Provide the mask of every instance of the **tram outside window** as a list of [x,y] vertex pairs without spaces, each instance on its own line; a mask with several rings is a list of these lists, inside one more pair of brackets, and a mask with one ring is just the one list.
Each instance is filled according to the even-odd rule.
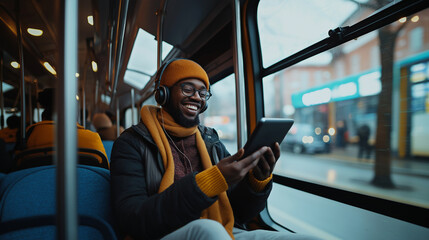
[[[428,123],[429,115],[429,8],[424,10],[394,22],[389,25],[314,56],[276,73],[266,76],[263,80],[265,115],[271,117],[285,117],[295,119],[296,125],[287,136],[282,147],[282,155],[276,167],[277,174],[379,198],[429,209],[429,194],[427,187],[429,176],[429,146],[425,140],[429,137]],[[364,6],[365,2],[345,11],[337,11],[340,4],[355,4],[347,1],[315,1],[311,4],[297,1],[281,1],[278,6],[272,1],[261,1],[258,8],[258,23],[264,67],[268,67],[280,60],[327,37],[328,30],[341,26],[350,26],[367,17],[375,10]],[[354,223],[345,213],[355,211],[352,206],[336,206],[345,211],[334,214],[320,210],[328,200],[321,200],[314,196],[304,196],[276,183],[268,204],[268,210],[275,221],[284,225],[312,231],[329,239],[356,239],[341,229],[339,219],[347,218]],[[415,239],[429,237],[428,230],[389,218],[387,226],[394,239],[411,230]],[[379,39],[380,31],[391,31],[394,41],[394,49],[382,48],[388,44]],[[305,150],[314,144],[317,136],[329,146],[323,151],[310,153]],[[311,208],[315,212],[303,211],[299,212],[287,207],[304,202],[311,205],[317,201],[318,207]],[[339,224],[323,224],[323,218],[317,215],[332,215]],[[311,126],[312,130],[305,134],[298,135],[303,125]],[[382,73],[390,67],[391,77],[382,79]],[[284,195],[293,196],[291,202],[278,200]],[[379,121],[386,115],[390,116],[386,122]],[[300,136],[299,140],[291,143],[295,135]],[[326,9],[333,9],[336,13],[327,13]],[[357,238],[364,239],[363,234],[356,234]],[[332,18],[337,18],[335,22],[327,23]],[[319,14],[307,14],[313,10]],[[380,239],[388,236],[380,234]],[[317,20],[306,18],[314,16]],[[299,3],[304,11],[300,12]],[[388,64],[393,57],[393,64]],[[290,148],[289,144],[298,146]]]

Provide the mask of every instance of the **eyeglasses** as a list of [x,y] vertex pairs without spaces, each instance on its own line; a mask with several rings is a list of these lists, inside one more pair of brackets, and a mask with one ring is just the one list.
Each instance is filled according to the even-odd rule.
[[190,84],[183,83],[180,85],[183,95],[187,97],[191,97],[195,95],[195,92],[198,92],[200,98],[205,100],[206,101],[213,95],[206,89],[197,90],[194,86]]

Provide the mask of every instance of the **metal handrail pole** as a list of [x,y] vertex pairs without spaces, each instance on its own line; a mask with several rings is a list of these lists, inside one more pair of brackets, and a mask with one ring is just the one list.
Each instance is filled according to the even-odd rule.
[[33,124],[33,118],[34,120],[33,114],[33,110],[32,93],[32,86],[33,82],[31,81],[28,85],[28,96],[29,96],[28,98],[29,120],[30,125]]
[[156,35],[157,43],[157,69],[159,69],[162,63],[162,51],[163,31],[163,25],[165,13],[166,12],[167,0],[162,0],[160,4],[160,9],[156,12],[157,18],[157,37]]
[[114,73],[114,79],[113,86],[111,90],[111,97],[112,103],[115,99],[117,94],[117,86],[119,79],[120,70],[122,57],[122,52],[123,46],[126,27],[128,10],[129,2],[129,0],[123,0],[123,5],[121,8],[121,13],[122,11],[121,18],[120,33],[119,38],[117,44],[116,61]]
[[131,88],[131,113],[132,125],[136,124],[135,120],[136,116],[135,111],[135,95],[134,88]]
[[20,11],[20,0],[16,0],[17,22],[16,27],[17,32],[18,46],[19,59],[20,69],[20,85],[21,107],[21,132],[20,141],[22,144],[25,140],[26,118],[26,101],[25,88],[24,67],[23,42],[22,35]]
[[116,137],[119,137],[120,133],[120,116],[119,103],[119,99],[117,99],[116,102]]
[[234,48],[233,54],[234,64],[235,79],[236,91],[236,99],[237,129],[237,149],[242,148],[244,143],[247,139],[247,135],[243,126],[246,126],[246,119],[245,104],[245,89],[243,76],[244,76],[243,70],[242,47],[241,37],[240,14],[240,0],[232,0],[233,12],[233,34],[234,42],[233,40]]
[[38,81],[36,78],[34,81],[35,87],[36,97],[36,101],[37,117],[37,122],[40,122],[41,121],[40,116],[40,106],[38,102],[38,94],[39,92]]
[[77,195],[77,128],[76,124],[77,118],[77,103],[76,99],[77,87],[77,81],[75,75],[77,71],[78,33],[78,0],[65,0],[61,2],[61,10],[63,18],[63,28],[59,35],[61,39],[59,46],[60,56],[60,64],[59,79],[57,82],[56,107],[58,119],[57,122],[56,140],[57,144],[56,158],[57,166],[57,238],[67,240],[78,240]]
[[3,69],[4,65],[3,56],[3,51],[0,50],[0,102],[1,114],[0,119],[1,129],[3,129],[5,125],[4,108],[4,101],[3,84],[3,80],[4,82],[3,75]]

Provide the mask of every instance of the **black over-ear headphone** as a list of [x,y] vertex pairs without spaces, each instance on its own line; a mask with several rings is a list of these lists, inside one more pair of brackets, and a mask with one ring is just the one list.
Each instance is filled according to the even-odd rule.
[[158,104],[162,106],[164,106],[168,103],[169,97],[169,88],[160,84],[160,83],[162,76],[163,73],[169,64],[178,59],[172,59],[162,64],[160,68],[158,70],[156,74],[155,83],[155,99]]
[[[169,87],[164,86],[160,84],[161,78],[162,80],[162,75],[165,70],[168,66],[171,63],[177,60],[182,59],[180,58],[174,58],[162,64],[158,71],[157,70],[155,81],[155,99],[158,104],[164,107],[169,101],[170,90]],[[204,105],[201,109],[200,113],[203,113],[208,107],[207,101],[204,101]]]

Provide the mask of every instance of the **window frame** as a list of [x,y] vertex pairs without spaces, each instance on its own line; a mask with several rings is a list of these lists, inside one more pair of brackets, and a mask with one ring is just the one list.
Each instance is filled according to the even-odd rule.
[[[405,0],[388,5],[369,16],[361,21],[349,26],[329,30],[329,36],[314,44],[265,68],[262,63],[262,56],[257,21],[257,11],[259,0],[249,0],[243,2],[241,6],[243,15],[242,18],[243,59],[245,59],[245,73],[247,110],[248,134],[250,134],[256,125],[259,118],[264,117],[263,78],[300,62],[315,55],[333,48],[351,40],[389,24],[404,16],[408,16],[429,7],[429,1],[422,0],[412,1]],[[273,181],[276,183],[325,198],[380,214],[428,228],[429,226],[429,209],[425,208],[384,199],[314,183],[280,175],[274,174]],[[259,217],[268,225],[274,228],[279,226],[270,216],[266,207]]]

